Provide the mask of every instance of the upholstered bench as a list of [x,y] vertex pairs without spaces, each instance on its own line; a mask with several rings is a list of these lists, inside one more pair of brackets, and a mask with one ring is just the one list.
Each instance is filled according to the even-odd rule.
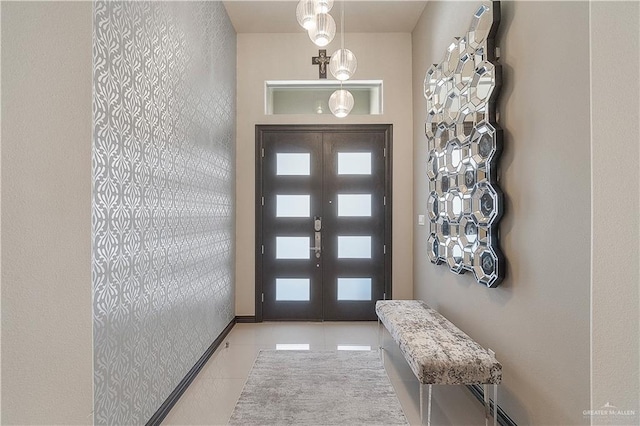
[[488,422],[489,408],[487,385],[494,384],[494,426],[496,422],[495,408],[497,404],[497,385],[501,382],[502,368],[493,353],[483,348],[436,311],[428,307],[424,302],[416,300],[382,300],[376,302],[376,310],[379,320],[387,329],[398,345],[402,354],[420,383],[420,416],[423,417],[423,387],[428,384],[428,407],[427,424],[430,424],[431,406],[431,384],[441,384],[484,385],[485,416]]

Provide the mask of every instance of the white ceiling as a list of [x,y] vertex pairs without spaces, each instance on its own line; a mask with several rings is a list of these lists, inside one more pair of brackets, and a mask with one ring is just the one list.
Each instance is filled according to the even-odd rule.
[[[425,6],[426,1],[403,0],[380,1],[360,0],[345,0],[345,32],[412,32]],[[297,0],[274,1],[268,0],[249,1],[241,0],[232,0],[223,2],[237,33],[294,33],[303,31],[296,21],[296,12]],[[336,0],[331,13],[339,26],[341,2]]]

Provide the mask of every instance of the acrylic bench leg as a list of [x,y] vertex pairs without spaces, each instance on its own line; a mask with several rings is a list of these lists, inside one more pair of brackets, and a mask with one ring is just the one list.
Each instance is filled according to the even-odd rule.
[[427,416],[427,425],[430,426],[431,424],[431,415],[432,395],[432,386],[430,383],[428,386],[428,397]]
[[498,388],[497,384],[493,384],[493,408],[494,406],[493,415],[493,426],[497,426],[497,415],[498,401],[497,392]]
[[[427,425],[430,426],[431,424],[431,412],[432,390],[432,386],[430,383],[428,386],[427,409]],[[420,386],[420,416],[421,424],[425,423],[424,422],[423,410],[424,393],[424,389],[425,385],[421,383]]]
[[383,366],[384,364],[384,349],[383,345],[384,333],[384,328],[381,322],[380,318],[378,318],[378,342],[379,352]]
[[419,383],[419,398],[420,418],[420,423],[422,426],[423,422],[423,410],[424,388],[424,384],[420,383]]
[[489,396],[488,392],[488,388],[487,384],[483,384],[484,407],[485,409],[485,426],[488,426],[488,422],[490,413]]

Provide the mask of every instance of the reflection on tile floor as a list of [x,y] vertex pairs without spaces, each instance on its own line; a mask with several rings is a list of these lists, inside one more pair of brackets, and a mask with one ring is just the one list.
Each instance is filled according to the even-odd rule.
[[[230,345],[226,349],[224,343],[214,354],[162,423],[168,425],[226,425],[260,349],[297,350],[376,350],[379,345],[379,331],[377,322],[267,323],[254,324],[236,324],[225,340]],[[385,353],[385,367],[408,419],[411,424],[420,424],[417,392],[418,386],[417,381],[388,334],[385,330],[383,336],[385,347],[390,348]]]

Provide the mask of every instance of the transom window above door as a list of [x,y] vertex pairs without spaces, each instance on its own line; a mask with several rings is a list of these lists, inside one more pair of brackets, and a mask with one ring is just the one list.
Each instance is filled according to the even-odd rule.
[[[329,98],[333,92],[341,87],[340,83],[334,80],[294,80],[290,81],[265,81],[265,115],[293,114],[313,115],[324,114],[331,114],[328,104]],[[383,113],[383,80],[352,80],[342,83],[342,87],[349,90],[354,97],[355,105],[349,114],[356,115],[379,115]]]

